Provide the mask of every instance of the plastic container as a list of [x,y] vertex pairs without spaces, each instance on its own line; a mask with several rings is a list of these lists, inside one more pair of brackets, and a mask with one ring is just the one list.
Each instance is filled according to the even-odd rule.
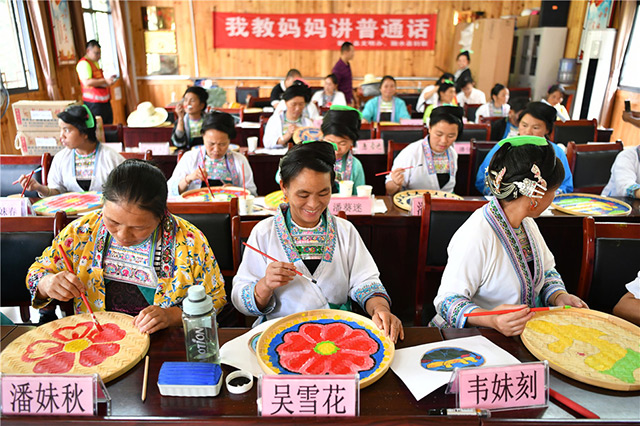
[[182,317],[185,336],[185,344],[187,357],[187,361],[191,362],[220,363],[219,348],[217,330],[216,315],[211,298],[207,295],[203,286],[199,285],[195,285],[188,288],[187,298],[183,302],[183,313]]
[[158,387],[162,396],[183,396],[206,397],[217,396],[220,391],[222,383],[222,371],[220,365],[216,364],[180,362],[166,362],[162,364],[158,377]]

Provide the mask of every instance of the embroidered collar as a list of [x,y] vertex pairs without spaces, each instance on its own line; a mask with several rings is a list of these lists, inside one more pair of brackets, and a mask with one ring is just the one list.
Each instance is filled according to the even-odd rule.
[[[224,156],[221,160],[224,159],[225,165],[227,170],[231,177],[232,184],[236,186],[242,186],[242,181],[241,177],[238,172],[235,162],[235,158],[231,152],[227,151]],[[206,169],[207,158],[211,162],[215,164],[216,160],[212,159],[208,156],[206,152],[206,148],[202,145],[198,154],[198,166]],[[214,178],[219,178],[216,176],[211,176]]]
[[[167,278],[172,278],[175,265],[175,249],[176,243],[177,223],[174,217],[167,212],[159,224],[159,231],[161,240],[160,251],[160,266],[158,274],[158,279]],[[106,227],[101,212],[101,216],[98,222],[98,230],[93,254],[92,267],[102,269],[106,252],[108,248],[107,240],[110,235]]]
[[[274,217],[274,224],[280,241],[287,256],[289,262],[294,263],[299,260],[302,260],[295,245],[294,240],[286,224],[286,216],[289,205],[284,203],[279,206]],[[337,231],[335,217],[326,209],[323,215],[323,219],[326,223],[326,234],[324,250],[322,260],[331,263],[337,241]]]
[[529,241],[534,263],[533,272],[533,277],[529,270],[523,249],[520,242],[514,230],[508,221],[497,199],[493,197],[490,202],[483,207],[483,213],[485,218],[496,234],[507,254],[515,271],[521,286],[520,298],[520,302],[531,307],[535,306],[534,290],[538,282],[542,279],[544,279],[543,268],[540,256],[540,249],[531,235],[527,222],[523,221],[521,227],[526,234]]
[[352,175],[353,159],[353,155],[350,149],[340,160],[337,160],[334,166],[334,170],[336,175],[336,180],[351,180]]
[[[436,174],[433,156],[434,156],[430,147],[429,136],[428,136],[422,140],[422,146],[425,158],[427,170],[430,175]],[[455,162],[452,161],[449,148],[445,151],[449,165],[449,173],[451,177],[455,176],[456,172],[456,167]]]

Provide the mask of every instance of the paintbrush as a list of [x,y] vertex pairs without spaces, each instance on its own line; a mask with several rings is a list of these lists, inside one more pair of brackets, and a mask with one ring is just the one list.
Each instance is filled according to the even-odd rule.
[[214,200],[214,196],[208,180],[208,175],[206,175],[204,171],[200,166],[199,169],[201,173],[204,177],[205,182],[211,197],[212,202]]
[[[516,308],[512,309],[493,311],[488,311],[465,313],[464,315],[465,317],[484,316],[499,315],[511,313],[519,311],[526,308]],[[531,308],[529,312],[536,312],[572,308],[568,304],[563,306],[539,307]]]
[[[266,258],[275,262],[279,262],[278,260],[270,256],[256,248],[244,242],[242,244],[249,248],[266,257]],[[298,275],[306,279],[315,284],[317,284],[317,281],[311,277],[307,276],[296,269],[294,269],[294,272]]]
[[[375,174],[375,176],[379,176],[386,175],[392,173],[392,170],[388,171],[382,172]],[[418,164],[418,165],[402,168],[399,170],[406,170],[411,169],[415,167],[420,167],[424,165],[422,164]]]
[[[103,329],[96,317],[84,293],[81,293],[80,296],[87,307],[90,314],[95,325],[99,332],[103,332]],[[66,267],[69,272],[74,273],[73,267],[65,251],[59,246],[59,251],[61,254]]]
[[29,184],[31,179],[35,172],[35,170],[33,170],[29,175],[24,187],[21,193],[21,197],[23,197],[27,187],[28,187]]
[[[32,173],[36,173],[40,171],[41,171],[42,167],[39,167],[35,169]],[[18,179],[13,182],[12,181],[12,185],[15,185],[19,183],[19,179]]]

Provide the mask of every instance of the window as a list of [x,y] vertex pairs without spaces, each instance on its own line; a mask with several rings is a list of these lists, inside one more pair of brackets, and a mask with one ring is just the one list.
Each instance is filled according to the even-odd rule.
[[640,70],[640,57],[638,53],[640,50],[640,7],[637,7],[633,27],[622,67],[622,70],[619,85],[625,89],[637,92],[640,91],[640,73],[637,71]]
[[103,70],[105,76],[115,75],[120,76],[115,40],[114,27],[113,25],[109,0],[82,0],[83,18],[86,36],[87,41],[94,39],[100,43],[101,47],[101,59],[100,64]]
[[14,0],[0,0],[0,37],[3,41],[3,46],[0,50],[0,70],[2,81],[10,93],[14,93],[38,90],[38,83],[29,33],[23,2]]

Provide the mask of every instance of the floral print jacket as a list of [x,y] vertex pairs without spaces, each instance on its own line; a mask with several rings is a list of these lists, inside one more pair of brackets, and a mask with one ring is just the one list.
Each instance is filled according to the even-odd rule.
[[[203,285],[207,293],[212,297],[215,309],[219,312],[226,302],[226,297],[223,278],[211,248],[201,231],[187,221],[167,213],[160,223],[161,252],[157,286],[154,298],[154,304],[164,308],[180,305],[187,294],[188,287],[195,284]],[[100,311],[105,309],[105,283],[103,277],[103,260],[108,232],[103,222],[102,211],[98,210],[76,220],[65,228],[29,269],[26,279],[26,284],[32,295],[32,306],[39,309],[52,301],[35,298],[38,284],[44,276],[65,270],[64,262],[58,250],[60,246],[65,250],[74,268],[74,272],[87,288],[87,298],[93,310]],[[75,313],[86,313],[86,307],[78,297],[73,300]]]

